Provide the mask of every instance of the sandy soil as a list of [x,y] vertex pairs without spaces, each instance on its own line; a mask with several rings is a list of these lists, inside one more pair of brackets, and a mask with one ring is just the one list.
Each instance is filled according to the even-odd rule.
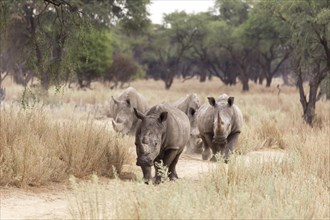
[[[69,190],[65,186],[65,184],[53,184],[46,187],[21,189],[13,188],[0,188],[1,197],[0,198],[0,219],[61,219],[70,218],[69,205],[67,195],[69,194]],[[199,181],[203,174],[207,173],[211,169],[215,167],[215,163],[201,160],[201,155],[189,155],[183,154],[178,164],[177,171],[180,177],[186,179],[190,179],[194,181]],[[252,158],[259,158],[262,160],[269,160],[273,159],[277,160],[283,158],[285,152],[279,151],[256,151],[243,156],[240,156],[239,159],[244,161],[248,164]],[[133,169],[136,171],[137,166]],[[130,169],[128,166],[126,170]]]

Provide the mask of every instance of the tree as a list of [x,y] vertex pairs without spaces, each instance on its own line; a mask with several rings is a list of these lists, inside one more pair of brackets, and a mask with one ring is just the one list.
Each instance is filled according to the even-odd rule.
[[[297,85],[299,89],[300,101],[303,108],[303,117],[306,123],[312,126],[315,115],[315,109],[317,98],[317,94],[321,81],[329,74],[330,68],[330,50],[329,46],[330,42],[330,1],[326,0],[311,1],[307,0],[295,1],[288,1],[283,0],[279,1],[269,1],[264,5],[274,16],[283,21],[290,27],[290,45],[293,50],[293,56],[294,70],[298,78]],[[303,86],[305,80],[309,80],[309,91],[308,98]]]
[[216,42],[217,46],[226,50],[231,59],[230,63],[234,63],[236,67],[235,69],[239,72],[239,78],[243,86],[243,91],[249,91],[249,85],[248,83],[249,79],[249,72],[251,57],[252,52],[255,45],[252,45],[253,42],[244,34],[244,23],[248,17],[250,6],[246,1],[240,0],[217,0],[215,6],[219,13],[218,17],[222,24],[218,30],[217,36],[219,37]]
[[258,3],[249,14],[249,17],[243,25],[245,37],[250,39],[253,45],[257,45],[254,48],[255,52],[255,56],[257,57],[256,61],[261,68],[261,76],[259,76],[260,80],[266,77],[266,87],[270,87],[272,79],[279,69],[285,60],[287,60],[291,51],[287,43],[288,27],[283,21],[278,19],[275,17],[269,17],[268,13],[260,7],[260,5],[266,3],[262,1],[259,5]]
[[186,54],[192,46],[192,44],[196,35],[196,30],[192,24],[189,19],[189,15],[184,12],[175,12],[165,16],[163,26],[154,26],[153,33],[150,34],[150,42],[148,50],[145,56],[144,62],[149,64],[148,73],[152,73],[153,75],[156,70],[157,77],[161,78],[165,83],[165,88],[170,89],[174,78],[177,74],[181,72],[182,65],[180,64]]
[[[3,52],[3,56],[10,57],[8,69],[13,69],[18,66],[28,71],[32,70],[40,80],[42,88],[47,89],[50,85],[51,80],[55,85],[59,84],[63,75],[64,71],[71,63],[65,62],[70,57],[70,50],[64,51],[65,45],[69,42],[73,44],[72,38],[74,31],[78,30],[73,21],[81,18],[75,13],[71,12],[73,8],[69,5],[59,6],[48,1],[36,1],[12,1],[5,6],[8,11],[7,24],[4,28],[8,35],[4,40],[8,42],[7,46]],[[24,68],[20,65],[24,63]]]
[[192,44],[191,50],[187,53],[190,61],[189,66],[196,66],[196,70],[192,74],[200,74],[200,81],[205,81],[207,75],[212,75],[218,77],[221,81],[227,85],[232,85],[236,83],[236,79],[237,75],[234,70],[231,60],[227,57],[227,53],[220,47],[215,44],[218,40],[219,36],[217,36],[219,27],[221,29],[222,22],[216,20],[214,16],[209,13],[200,13],[198,14],[194,14],[189,17],[190,21],[193,25],[193,27],[196,31],[196,35]]
[[248,12],[250,7],[247,1],[237,0],[216,0],[215,4],[215,8],[218,12],[219,16],[220,19],[226,22],[230,25],[234,26],[238,26],[245,22],[246,19],[247,21],[248,16]]
[[129,83],[132,79],[136,77],[137,78],[139,77],[138,74],[140,70],[140,67],[138,63],[134,60],[132,56],[125,54],[116,54],[114,57],[113,62],[111,66],[108,70],[104,77],[105,82],[110,81],[114,82],[114,85],[111,86],[111,88],[116,88],[118,84],[119,81],[120,83],[120,88],[123,88],[124,83]]
[[[57,0],[34,0],[28,1],[14,0],[12,1],[1,1],[1,18],[4,18],[5,22],[1,22],[1,33],[9,33],[13,27],[20,26],[19,30],[22,34],[17,36],[22,37],[19,49],[25,52],[13,57],[13,65],[25,63],[24,70],[32,70],[39,79],[43,88],[46,89],[52,84],[59,85],[63,79],[67,77],[67,72],[73,72],[76,66],[74,54],[76,48],[83,44],[84,38],[84,34],[89,32],[91,27],[98,28],[108,28],[120,22],[126,25],[127,28],[138,27],[137,29],[141,29],[148,24],[146,5],[150,2],[149,0],[137,1],[126,0],[108,1],[98,0],[94,1],[80,0],[75,1]],[[6,48],[1,51],[1,57],[12,57],[7,54],[12,54],[12,50],[17,44],[7,44]],[[15,42],[16,41],[7,36],[5,40]],[[15,34],[12,37],[17,39]]]
[[324,94],[327,100],[330,100],[330,74],[328,74],[323,80],[320,85],[320,89],[319,93],[317,97],[317,100],[321,99],[321,98]]
[[109,31],[98,31],[94,30],[87,34],[85,36],[84,44],[79,48],[77,50],[76,57],[78,58],[76,71],[77,75],[78,82],[80,87],[89,87],[92,80],[100,77],[106,73],[111,66],[112,62],[112,54],[111,39],[111,35]]
[[148,35],[147,35],[150,30],[149,26],[139,30],[128,30],[125,27],[126,23],[120,23],[112,28],[111,33],[112,35],[111,42],[113,61],[111,67],[107,69],[104,75],[103,80],[107,83],[111,83],[111,88],[116,88],[119,82],[121,87],[126,83],[128,83],[132,80],[139,78],[143,78],[145,75],[145,70],[143,66],[142,67],[144,53],[148,44]]

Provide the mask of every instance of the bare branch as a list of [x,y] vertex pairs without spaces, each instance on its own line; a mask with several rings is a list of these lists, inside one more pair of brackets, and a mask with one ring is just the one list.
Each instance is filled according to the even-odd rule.
[[75,6],[74,6],[67,1],[63,0],[45,0],[43,1],[51,4],[57,7],[64,5],[67,5],[69,8],[70,12],[75,12],[79,9]]
[[287,52],[285,55],[277,65],[274,70],[273,70],[271,74],[274,75],[275,75],[275,74],[284,61],[289,57],[290,52]]

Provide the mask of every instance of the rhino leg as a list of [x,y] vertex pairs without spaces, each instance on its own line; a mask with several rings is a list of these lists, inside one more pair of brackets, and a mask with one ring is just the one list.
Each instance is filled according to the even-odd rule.
[[204,145],[204,149],[202,153],[202,158],[203,160],[207,160],[211,157],[212,153],[211,151],[212,141],[212,137],[211,133],[210,135],[208,134],[203,135],[201,137]]
[[197,142],[197,143],[194,149],[193,153],[196,153],[201,154],[203,151],[203,147],[204,149],[203,145],[204,147],[202,139],[199,139]]
[[212,157],[210,160],[210,161],[217,162],[217,159],[215,155],[220,152],[221,155],[225,155],[226,145],[213,144],[212,147],[213,156]]
[[144,182],[147,184],[149,184],[149,182],[151,179],[151,166],[141,166],[143,173]]
[[226,163],[228,162],[230,155],[232,152],[238,141],[238,138],[240,133],[234,133],[236,134],[229,135],[228,140],[227,138],[228,143],[227,143],[225,148],[224,151],[224,159]]
[[178,153],[174,160],[172,162],[170,166],[169,167],[169,172],[168,176],[171,181],[173,181],[179,178],[176,171],[176,165],[179,159],[182,152],[182,151],[179,153]]
[[[161,158],[157,158],[156,162],[158,162],[159,163],[162,159],[163,161],[163,165],[168,168],[169,168],[172,163],[176,158],[176,157],[178,154],[178,150],[167,150],[164,152],[164,156]],[[159,167],[155,166],[156,177],[155,184],[158,184],[162,182],[162,175],[159,171]]]

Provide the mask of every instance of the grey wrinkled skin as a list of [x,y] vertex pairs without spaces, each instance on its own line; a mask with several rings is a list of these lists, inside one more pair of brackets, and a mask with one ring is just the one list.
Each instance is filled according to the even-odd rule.
[[215,99],[212,97],[208,97],[209,102],[202,105],[197,114],[197,123],[200,134],[203,141],[204,146],[204,150],[201,157],[205,160],[209,159],[213,153],[212,161],[216,161],[215,154],[220,152],[226,162],[228,161],[230,154],[234,149],[234,148],[237,143],[243,122],[243,117],[241,112],[239,108],[234,104],[234,97],[230,97],[226,94],[224,94]]
[[156,185],[162,181],[160,174],[159,173],[159,168],[154,164],[163,161],[163,165],[168,168],[168,176],[170,180],[174,180],[178,178],[176,170],[176,165],[183,150],[189,138],[190,132],[190,126],[188,117],[183,112],[176,108],[167,104],[160,104],[153,107],[145,114],[144,114],[137,110],[135,112],[137,118],[141,119],[141,121],[136,132],[135,142],[137,157],[137,165],[142,167],[143,176],[146,183],[149,183],[152,177],[151,172],[151,167],[155,166]]
[[145,98],[132,87],[129,87],[122,92],[117,98],[112,97],[110,104],[110,114],[113,118],[112,124],[115,131],[127,135],[134,135],[138,126],[139,122],[134,113],[134,107],[139,111],[145,113],[148,109],[148,104]]
[[190,122],[191,131],[189,140],[187,144],[187,147],[186,152],[189,153],[201,153],[202,147],[202,139],[201,139],[197,125],[197,120],[196,118],[198,109],[200,108],[201,104],[200,100],[196,93],[194,93],[181,98],[172,104],[175,107],[179,109],[185,113],[188,117]]

